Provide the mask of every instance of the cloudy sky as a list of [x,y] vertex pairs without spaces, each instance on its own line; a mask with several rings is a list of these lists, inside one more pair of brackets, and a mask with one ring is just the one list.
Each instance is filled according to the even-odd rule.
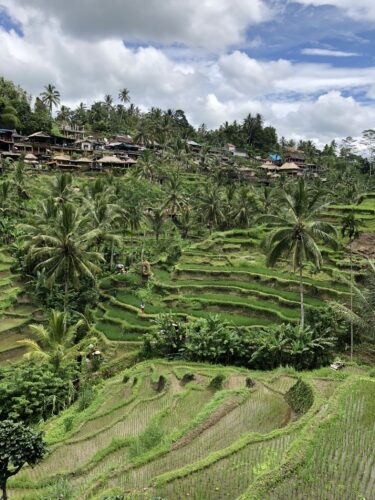
[[74,106],[81,101],[90,103],[108,93],[116,96],[121,88],[128,87],[132,101],[143,109],[155,106],[185,110],[192,123],[215,127],[227,120],[241,120],[250,112],[261,112],[267,122],[277,127],[279,134],[291,138],[310,138],[323,142],[350,135],[358,137],[365,128],[375,128],[375,0],[59,0],[0,0],[0,74],[17,82],[32,94],[39,94],[46,83],[53,83],[60,90],[63,103]]

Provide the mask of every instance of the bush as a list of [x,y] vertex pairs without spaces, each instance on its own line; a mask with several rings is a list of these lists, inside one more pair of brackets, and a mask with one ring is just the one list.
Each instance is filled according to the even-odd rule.
[[299,414],[306,413],[313,403],[314,399],[313,391],[310,385],[301,379],[299,379],[296,384],[292,386],[286,394],[285,397],[286,400],[290,406],[295,412]]
[[144,432],[134,439],[129,448],[129,454],[131,458],[137,457],[143,454],[160,444],[163,438],[163,431],[161,427],[157,422],[152,422]]
[[181,382],[184,386],[185,385],[190,382],[194,380],[195,380],[195,375],[192,373],[185,373],[182,378]]
[[78,401],[78,412],[81,412],[87,408],[92,402],[96,395],[96,391],[94,387],[91,385],[84,385],[82,389],[79,396]]
[[308,326],[302,330],[299,325],[284,324],[241,331],[225,323],[217,316],[211,316],[206,319],[200,319],[190,323],[177,324],[171,315],[164,315],[159,317],[160,330],[146,336],[143,347],[144,353],[148,356],[169,356],[178,354],[189,360],[225,364],[240,365],[255,369],[271,370],[280,366],[291,366],[298,370],[318,368],[327,364],[332,360],[336,339],[331,336],[331,330],[323,328],[318,321],[316,330]]
[[72,370],[61,371],[57,374],[50,369],[47,365],[39,366],[32,363],[22,363],[17,366],[0,368],[0,420],[10,419],[30,424],[57,414],[74,401],[76,394],[71,381],[74,377]]
[[153,356],[166,356],[178,354],[184,348],[186,339],[186,328],[185,324],[179,322],[170,314],[160,314],[156,320],[157,330],[149,334],[146,334],[144,338],[143,349],[143,353],[146,357]]
[[71,416],[69,416],[64,419],[64,429],[66,433],[72,430],[73,426],[74,418]]
[[223,374],[219,373],[221,374],[217,374],[211,381],[209,385],[210,388],[215,390],[219,390],[222,389],[223,385],[223,383],[226,377]]

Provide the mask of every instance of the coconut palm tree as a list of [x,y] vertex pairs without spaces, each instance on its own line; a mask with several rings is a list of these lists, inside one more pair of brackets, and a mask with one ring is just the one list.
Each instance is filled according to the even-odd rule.
[[118,96],[119,100],[124,104],[130,102],[130,97],[129,90],[126,88],[124,88],[119,92]]
[[73,284],[79,284],[80,278],[87,277],[92,279],[100,270],[97,264],[105,259],[99,253],[89,250],[94,235],[87,230],[88,224],[87,218],[80,215],[81,210],[66,202],[61,208],[53,224],[47,227],[40,233],[32,237],[29,253],[30,260],[35,263],[35,271],[45,269],[49,285],[57,282],[64,285],[64,311],[67,311],[69,286]]
[[[357,221],[353,212],[342,218],[341,233],[343,237],[349,236],[350,267],[350,310],[353,314],[353,256],[352,245],[354,241],[359,235],[359,222]],[[354,338],[354,328],[353,319],[350,322],[350,359],[353,360]]]
[[304,326],[304,302],[303,269],[305,261],[310,261],[315,265],[316,269],[320,269],[323,260],[318,243],[322,242],[333,247],[337,247],[337,241],[332,235],[336,235],[336,230],[333,225],[317,220],[318,215],[326,206],[319,205],[319,194],[315,190],[309,189],[303,178],[299,178],[297,183],[293,185],[290,191],[281,190],[279,198],[280,215],[264,215],[257,221],[268,223],[275,228],[264,241],[267,252],[267,265],[272,267],[284,257],[291,258],[294,271],[299,271],[300,304],[301,314],[300,323],[302,330]]
[[64,105],[62,105],[57,115],[56,120],[64,125],[69,124],[71,120],[72,116],[72,110],[68,107]]
[[375,266],[373,262],[369,261],[369,265],[367,270],[365,283],[363,288],[360,288],[353,284],[353,310],[341,303],[337,303],[335,302],[332,304],[335,311],[338,312],[341,317],[352,322],[358,329],[364,339],[370,340],[373,342],[375,338]]
[[106,94],[104,97],[104,101],[105,105],[109,108],[111,108],[113,104],[113,98],[110,94]]
[[144,151],[137,165],[137,169],[138,177],[148,180],[152,182],[157,174],[158,170],[156,160],[154,154],[150,151],[146,150],[148,151]]
[[67,172],[64,172],[54,177],[50,185],[50,193],[55,202],[60,204],[66,203],[69,199],[73,192],[72,188],[73,178],[71,174]]
[[158,241],[163,229],[165,223],[165,219],[164,212],[162,208],[154,208],[156,209],[152,209],[152,211],[147,214],[147,219],[150,227],[154,233],[155,235],[156,241]]
[[84,323],[80,320],[74,324],[68,327],[66,323],[66,316],[63,312],[52,310],[50,316],[47,326],[39,325],[34,324],[30,326],[31,338],[24,339],[17,342],[28,348],[28,352],[24,356],[29,359],[50,363],[56,372],[68,360],[71,355],[71,349],[73,345],[75,335],[79,327]]
[[50,84],[49,84],[44,87],[45,90],[40,94],[43,103],[48,106],[50,113],[52,116],[52,112],[53,106],[58,106],[60,103],[60,94],[59,92],[54,85]]
[[176,172],[174,172],[168,176],[166,180],[166,198],[162,207],[167,210],[170,215],[173,216],[177,215],[186,204],[186,199],[185,195],[183,191],[182,181],[180,175]]
[[246,186],[241,186],[237,193],[237,195],[235,198],[232,213],[233,220],[236,226],[243,228],[249,227],[253,213],[253,209],[255,204],[253,197]]
[[121,221],[121,208],[118,204],[114,203],[114,195],[107,191],[92,199],[86,200],[87,211],[92,229],[87,235],[88,239],[91,240],[96,247],[96,252],[103,252],[103,246],[107,243],[111,244],[110,265],[112,268],[113,262],[113,254],[115,245],[121,245],[122,241],[115,228],[115,226]]
[[198,202],[199,216],[203,223],[204,223],[210,228],[217,227],[225,221],[225,215],[224,206],[221,193],[218,186],[207,182],[204,186],[202,191],[198,197]]

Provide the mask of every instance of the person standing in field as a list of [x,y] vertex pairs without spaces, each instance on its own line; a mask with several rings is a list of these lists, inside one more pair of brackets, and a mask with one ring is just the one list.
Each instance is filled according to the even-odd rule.
[[142,303],[140,306],[141,315],[142,314],[144,314],[145,305]]

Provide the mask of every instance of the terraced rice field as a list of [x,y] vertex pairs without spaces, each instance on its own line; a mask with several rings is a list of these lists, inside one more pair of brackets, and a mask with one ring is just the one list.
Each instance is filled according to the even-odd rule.
[[20,295],[22,288],[17,282],[17,277],[11,271],[12,259],[4,251],[0,253],[0,363],[11,362],[19,358],[26,350],[16,342],[24,338],[27,331],[27,326],[34,318],[37,311],[35,306],[25,302],[25,298]]
[[[172,312],[183,317],[206,317],[214,312],[231,324],[246,328],[283,322],[297,322],[299,317],[299,284],[297,276],[291,272],[286,263],[275,269],[266,268],[264,255],[261,251],[260,244],[267,230],[264,226],[255,229],[243,230],[235,230],[213,234],[209,239],[186,248],[175,265],[168,268],[157,263],[152,266],[153,276],[149,283],[147,301],[139,297],[136,290],[127,287],[127,276],[115,275],[104,280],[102,290],[105,301],[102,308],[97,312],[96,328],[112,340],[137,340],[151,328],[156,315],[165,312]],[[340,276],[347,277],[346,269],[338,271],[335,262],[343,259],[343,252],[330,253],[326,251],[325,265],[320,273],[314,273],[312,268],[306,267],[304,274],[305,304],[307,309],[324,306],[324,301],[332,299],[343,300],[348,298],[347,286]],[[139,307],[145,301],[145,313],[141,314]]]
[[[280,369],[274,372],[251,372],[241,369],[217,367],[201,364],[154,361],[147,361],[127,370],[125,380],[122,374],[101,384],[89,407],[80,412],[76,404],[46,424],[44,432],[51,451],[44,461],[33,469],[26,468],[10,482],[11,499],[37,498],[43,493],[46,497],[56,481],[66,480],[72,488],[72,499],[101,499],[117,495],[126,498],[152,499],[159,497],[167,499],[188,498],[200,499],[291,498],[373,498],[375,490],[373,443],[375,436],[375,383],[362,369],[350,370],[339,374],[325,370],[301,375],[307,387],[313,388],[314,400],[306,414],[296,415],[286,395],[296,385],[298,374]],[[215,390],[210,387],[210,382],[219,372],[225,376],[223,388]],[[195,376],[191,382],[184,384],[181,377],[188,372]],[[256,383],[251,389],[246,387],[246,376],[250,376]],[[65,429],[66,418],[72,419],[72,429]],[[166,385],[158,387],[157,381],[165,376]],[[346,484],[348,495],[342,496]]]

